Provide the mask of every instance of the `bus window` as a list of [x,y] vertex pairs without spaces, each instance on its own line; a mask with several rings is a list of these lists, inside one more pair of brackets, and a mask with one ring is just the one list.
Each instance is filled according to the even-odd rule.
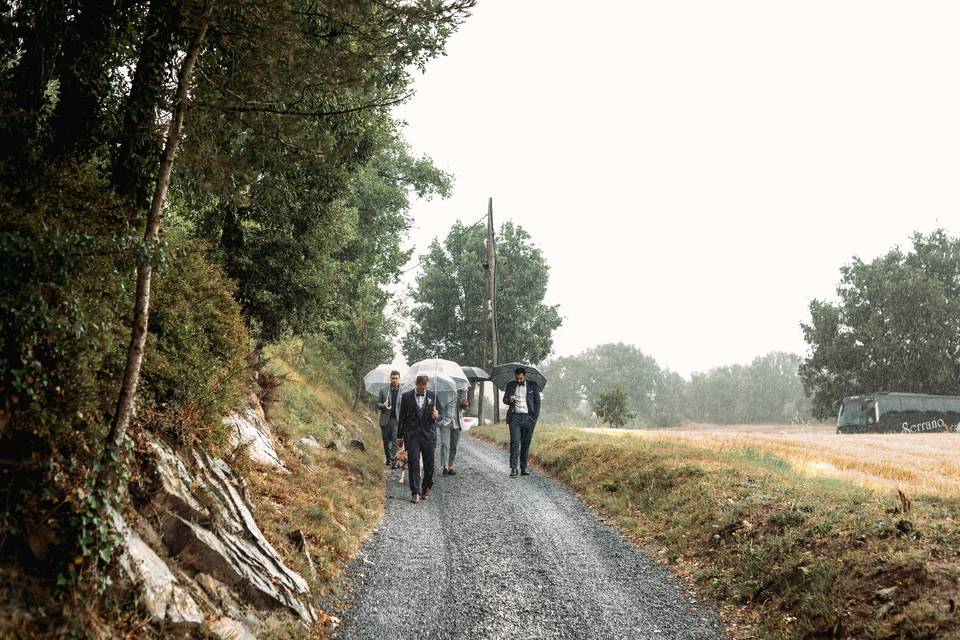
[[880,418],[882,419],[889,414],[893,413],[897,414],[901,411],[900,402],[900,398],[897,396],[884,395],[877,398]]
[[862,412],[867,425],[874,425],[877,421],[876,415],[878,408],[876,399],[868,399],[863,402],[862,407]]
[[838,427],[860,426],[864,426],[865,422],[863,411],[863,401],[859,399],[847,399],[843,401],[838,420]]
[[902,397],[902,412],[911,412],[915,411],[918,412],[922,410],[921,404],[919,398],[913,397]]

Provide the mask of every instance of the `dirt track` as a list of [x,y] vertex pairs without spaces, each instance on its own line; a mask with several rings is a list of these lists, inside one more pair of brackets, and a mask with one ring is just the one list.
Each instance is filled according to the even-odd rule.
[[713,639],[722,637],[722,627],[714,611],[694,601],[677,579],[617,532],[596,519],[582,501],[557,482],[538,475],[508,479],[505,451],[465,437],[461,442],[457,477],[438,477],[432,496],[419,505],[410,504],[407,486],[399,484],[395,472],[388,481],[386,510],[383,524],[364,547],[352,567],[352,600],[345,605],[341,638],[389,639],[394,638],[638,638]]

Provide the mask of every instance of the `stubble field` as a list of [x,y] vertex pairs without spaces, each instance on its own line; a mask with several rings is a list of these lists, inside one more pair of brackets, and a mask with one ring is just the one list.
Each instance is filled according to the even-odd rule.
[[735,453],[759,452],[776,456],[787,462],[793,471],[806,475],[846,480],[867,488],[884,492],[900,489],[909,495],[960,496],[960,433],[900,434],[836,434],[833,425],[690,425],[667,430],[592,429],[588,430],[626,437],[679,441],[695,446]]

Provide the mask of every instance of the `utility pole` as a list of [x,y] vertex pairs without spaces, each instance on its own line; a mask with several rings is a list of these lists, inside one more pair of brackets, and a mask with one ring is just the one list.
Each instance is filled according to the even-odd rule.
[[[491,371],[499,364],[497,315],[496,274],[496,255],[495,248],[492,199],[491,196],[488,201],[487,255],[490,266],[488,273],[489,290],[490,289],[492,340],[492,364]],[[500,415],[500,402],[499,393],[494,389],[494,424],[499,423]]]
[[[482,321],[481,334],[481,368],[490,371],[487,360],[488,324],[490,317],[490,303],[492,292],[492,247],[489,233],[491,210],[488,209],[488,227],[485,242],[485,254],[483,264],[485,279],[485,288],[481,316]],[[484,423],[484,396],[485,382],[481,381],[480,386],[478,416],[478,421],[481,427]],[[494,391],[494,398],[496,401],[496,391]]]

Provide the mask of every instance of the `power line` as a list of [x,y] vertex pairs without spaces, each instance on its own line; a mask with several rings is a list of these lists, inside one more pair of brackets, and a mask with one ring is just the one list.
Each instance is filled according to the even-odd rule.
[[[484,216],[483,216],[469,227],[466,228],[455,238],[458,239],[463,236],[481,223],[485,221],[487,217],[486,213]],[[416,264],[400,272],[401,276],[417,268],[423,264],[424,258],[421,258]]]

